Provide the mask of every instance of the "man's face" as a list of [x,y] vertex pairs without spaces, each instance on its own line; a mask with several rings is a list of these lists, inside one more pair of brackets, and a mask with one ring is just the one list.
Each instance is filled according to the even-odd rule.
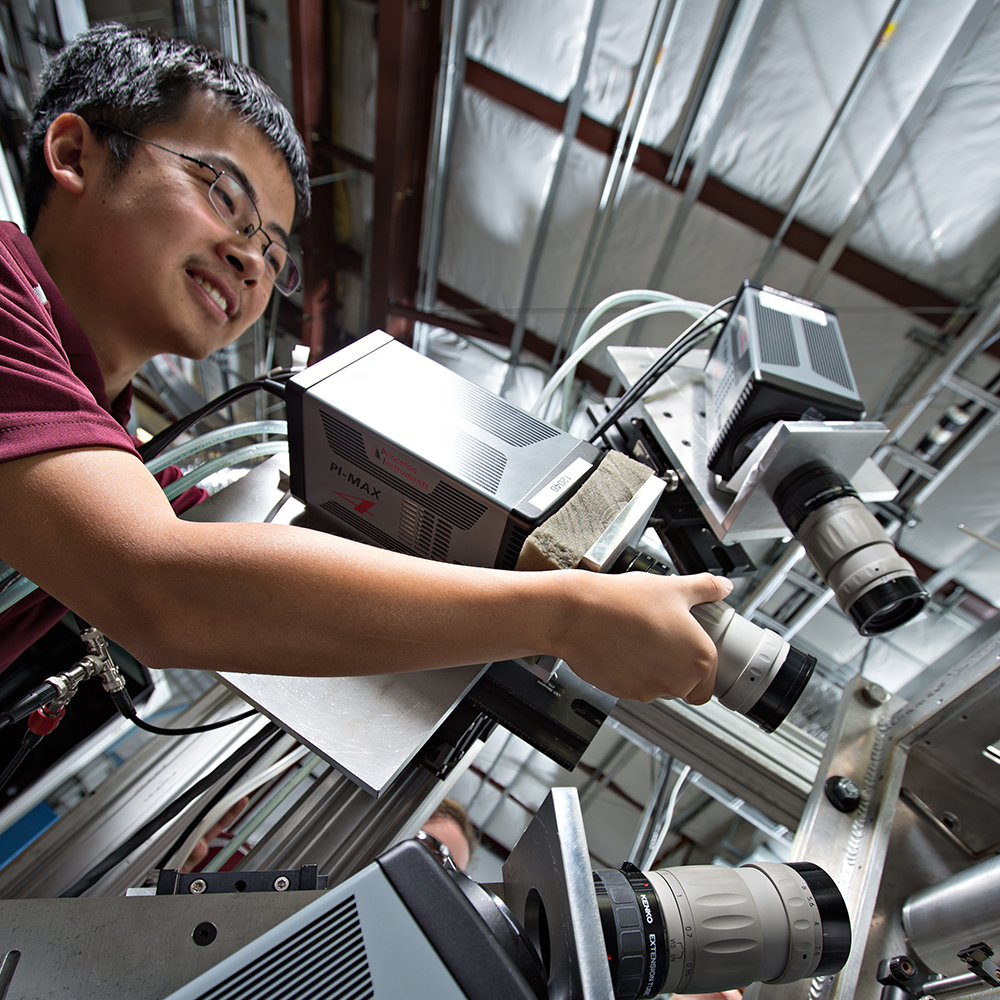
[[260,316],[274,287],[265,272],[262,251],[266,237],[286,244],[295,209],[294,188],[284,159],[258,130],[246,124],[218,99],[203,93],[193,97],[183,118],[172,123],[150,127],[142,136],[170,149],[198,159],[237,178],[254,198],[265,230],[248,239],[228,228],[208,197],[213,172],[147,143],[136,143],[132,162],[118,178],[106,171],[102,191],[91,207],[95,239],[89,259],[80,263],[91,272],[106,319],[149,355],[167,352],[198,359],[231,342]]

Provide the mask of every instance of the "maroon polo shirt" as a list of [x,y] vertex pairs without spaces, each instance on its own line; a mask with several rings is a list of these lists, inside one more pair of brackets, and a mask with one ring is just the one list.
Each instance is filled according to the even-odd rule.
[[[127,430],[132,394],[130,385],[111,403],[107,398],[97,359],[88,341],[41,262],[29,238],[10,222],[0,222],[0,462],[66,448],[115,447],[139,456]],[[66,609],[47,594],[37,590],[0,615],[0,671],[6,668],[19,654],[60,619]],[[208,495],[196,487],[174,501],[175,512],[182,512]],[[180,471],[173,466],[156,476],[162,487],[178,479]],[[2,531],[0,527],[0,559],[3,554]]]

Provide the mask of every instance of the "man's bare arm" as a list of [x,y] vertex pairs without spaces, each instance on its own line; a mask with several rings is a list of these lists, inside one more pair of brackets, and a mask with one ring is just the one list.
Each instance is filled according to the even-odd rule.
[[49,453],[0,465],[0,507],[4,512],[0,557],[151,666],[308,675],[351,675],[392,673],[545,653],[564,658],[581,677],[618,696],[647,700],[672,695],[700,704],[711,696],[716,658],[714,646],[688,610],[695,604],[721,599],[729,588],[711,574],[667,579],[638,573],[612,577],[577,571],[522,573],[450,565],[404,556],[315,531],[272,524],[196,523],[177,519],[153,477],[126,451],[97,448]]

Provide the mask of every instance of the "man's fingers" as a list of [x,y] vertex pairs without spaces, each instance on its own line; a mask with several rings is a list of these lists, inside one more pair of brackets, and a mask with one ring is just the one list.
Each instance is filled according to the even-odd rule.
[[733,588],[732,582],[726,578],[708,573],[702,573],[681,577],[687,586],[687,592],[691,605],[721,601],[730,594]]

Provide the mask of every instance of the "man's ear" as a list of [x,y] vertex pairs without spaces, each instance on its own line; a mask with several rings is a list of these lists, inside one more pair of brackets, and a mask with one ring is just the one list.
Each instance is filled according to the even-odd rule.
[[56,182],[70,193],[81,194],[84,190],[88,175],[91,171],[97,144],[89,125],[81,116],[71,113],[62,113],[49,125],[44,142],[44,154],[47,165]]

